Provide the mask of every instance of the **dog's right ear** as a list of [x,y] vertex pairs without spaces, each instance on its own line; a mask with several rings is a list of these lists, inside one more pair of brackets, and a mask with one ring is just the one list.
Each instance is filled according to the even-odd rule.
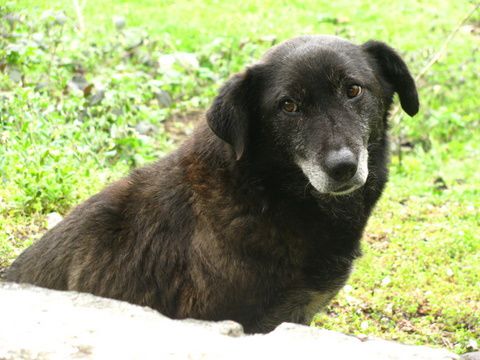
[[206,114],[207,122],[212,131],[221,139],[231,145],[235,153],[237,160],[240,160],[244,154],[248,141],[249,127],[249,123],[252,112],[255,108],[255,98],[259,84],[260,69],[261,65],[256,65],[242,73],[234,75],[220,90]]
[[393,86],[394,91],[398,93],[401,105],[405,112],[411,116],[413,116],[419,111],[419,104],[418,95],[415,82],[408,69],[406,64],[394,49],[382,42],[371,40],[362,45],[363,50],[370,54],[379,67],[381,75]]

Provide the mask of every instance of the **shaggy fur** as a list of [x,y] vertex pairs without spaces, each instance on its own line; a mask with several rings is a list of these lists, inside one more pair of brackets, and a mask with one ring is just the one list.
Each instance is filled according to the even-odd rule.
[[[287,41],[271,49],[261,61],[231,78],[221,89],[207,113],[206,119],[177,151],[149,166],[136,170],[129,176],[111,185],[76,208],[60,223],[18,257],[6,274],[6,280],[30,283],[53,289],[81,291],[151,307],[170,317],[215,320],[231,319],[240,322],[247,332],[267,332],[283,321],[305,322],[334,296],[348,278],[353,260],[360,255],[359,242],[368,218],[384,187],[387,177],[387,117],[394,93],[398,93],[403,109],[410,115],[417,113],[419,104],[414,82],[404,62],[391,48],[381,42],[371,41],[359,46],[336,37],[324,36],[304,36]],[[351,87],[358,85],[362,90],[358,96]]]

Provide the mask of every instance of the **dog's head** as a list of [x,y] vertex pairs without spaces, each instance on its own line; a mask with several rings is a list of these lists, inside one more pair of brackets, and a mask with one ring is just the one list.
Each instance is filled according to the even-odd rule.
[[223,86],[207,114],[207,121],[213,132],[232,147],[238,160],[247,157],[268,158],[272,165],[281,164],[297,167],[319,193],[340,195],[350,193],[365,184],[369,173],[369,146],[376,142],[384,140],[386,129],[386,120],[394,92],[398,93],[402,107],[411,117],[418,112],[419,104],[415,83],[405,64],[398,54],[384,43],[371,41],[359,46],[334,36],[305,36],[289,40],[271,49],[260,62],[232,78]]

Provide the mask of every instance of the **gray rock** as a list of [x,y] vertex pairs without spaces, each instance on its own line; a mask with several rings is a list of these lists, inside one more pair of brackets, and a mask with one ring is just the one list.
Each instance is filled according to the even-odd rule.
[[163,90],[158,90],[160,91],[155,92],[155,96],[160,107],[170,107],[172,104],[172,99],[169,93]]
[[60,11],[56,13],[54,17],[55,19],[55,24],[61,26],[65,24],[68,19],[66,15],[63,11]]
[[104,89],[100,89],[92,95],[88,100],[88,105],[91,106],[95,106],[101,103],[105,97],[105,91]]
[[69,89],[73,91],[80,91],[82,92],[90,85],[84,76],[80,74],[78,74],[73,76],[71,80],[67,84]]
[[63,216],[56,212],[51,212],[53,213],[49,213],[46,218],[47,225],[47,229],[50,229],[57,225],[59,222],[63,220]]
[[124,17],[120,16],[114,16],[113,19],[114,24],[117,30],[121,30],[125,28],[126,22]]
[[158,131],[158,128],[154,125],[150,123],[145,121],[140,121],[135,127],[136,131],[141,135],[149,135]]
[[480,360],[480,351],[475,351],[477,352],[473,352],[462,355],[461,358],[463,360]]
[[14,68],[9,68],[7,71],[8,75],[10,78],[12,82],[19,83],[22,81],[22,74],[18,69]]
[[172,320],[151,309],[82,293],[54,291],[26,285],[0,283],[0,318],[2,322],[0,329],[0,359],[115,359],[151,359],[168,358],[215,359],[276,358],[369,359],[459,359],[459,357],[445,350],[419,346],[412,346],[376,339],[361,339],[334,332],[293,324],[283,324],[267,335],[245,335],[240,325],[232,321],[210,322],[195,320]]

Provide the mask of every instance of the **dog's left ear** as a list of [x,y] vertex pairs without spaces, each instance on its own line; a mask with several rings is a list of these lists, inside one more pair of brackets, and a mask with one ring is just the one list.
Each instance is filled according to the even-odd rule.
[[235,75],[227,81],[225,85],[220,90],[206,114],[207,122],[212,131],[221,139],[231,145],[235,153],[237,161],[241,159],[245,152],[248,139],[250,117],[255,108],[256,99],[255,98],[259,85],[261,69],[261,65],[257,65],[248,69],[244,72]]
[[393,90],[399,94],[400,102],[403,109],[408,115],[413,116],[419,111],[419,100],[415,82],[410,73],[406,64],[396,52],[396,51],[384,43],[382,42],[371,40],[362,45],[363,50],[367,52],[375,61],[378,66],[382,76],[387,82],[393,86]]

